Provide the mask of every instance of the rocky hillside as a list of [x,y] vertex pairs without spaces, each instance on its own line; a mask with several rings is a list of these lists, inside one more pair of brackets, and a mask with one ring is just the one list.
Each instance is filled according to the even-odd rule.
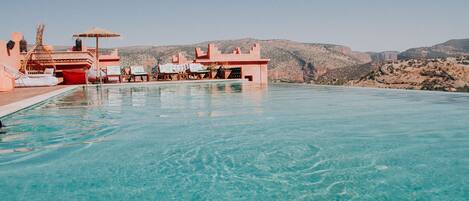
[[162,63],[170,62],[171,56],[179,52],[183,52],[189,59],[194,58],[194,47],[200,47],[206,49],[208,43],[215,43],[222,52],[231,52],[236,47],[241,47],[242,51],[247,52],[254,43],[260,43],[262,50],[261,49],[262,57],[271,59],[269,66],[269,78],[273,81],[296,82],[310,82],[315,80],[330,70],[351,66],[362,65],[372,61],[370,54],[352,51],[350,48],[338,45],[310,43],[303,43],[286,40],[268,40],[246,39],[236,40],[213,41],[190,45],[170,46],[140,46],[119,48],[123,66],[138,65],[154,66],[159,59]]
[[374,62],[381,62],[390,61],[394,61],[398,59],[399,52],[395,51],[386,51],[382,52],[376,52],[378,53],[372,52],[367,53],[370,54],[371,57]]
[[454,57],[463,56],[469,56],[469,39],[456,39],[454,40],[450,40],[444,43],[435,45],[431,47],[426,47],[416,48],[410,49],[399,54],[399,59],[405,59],[438,58]]
[[353,80],[346,83],[347,85],[367,87],[394,88],[401,89],[435,90],[442,91],[463,91],[467,92],[469,89],[469,57],[463,57],[453,58],[438,59],[414,59],[391,62],[381,65],[376,69],[358,80]]
[[358,80],[367,75],[374,70],[378,69],[380,64],[380,62],[372,62],[364,64],[351,66],[341,68],[331,69],[329,70],[325,73],[317,78],[314,82],[315,84],[332,85],[342,85],[346,84],[350,81],[354,80]]
[[158,61],[163,63],[170,62],[171,56],[181,51],[190,59],[194,58],[194,48],[199,47],[206,49],[208,43],[215,43],[222,52],[230,52],[237,47],[241,47],[243,52],[247,52],[254,43],[261,43],[262,57],[271,59],[269,66],[269,77],[270,81],[295,82],[302,82],[335,85],[348,85],[370,87],[455,91],[469,91],[469,39],[453,40],[430,47],[410,49],[402,53],[390,51],[375,53],[371,52],[367,53],[353,52],[350,48],[338,45],[310,43],[303,43],[285,40],[269,40],[242,39],[238,40],[213,41],[190,45],[170,46],[139,46],[119,48],[123,66],[137,65],[154,66]]

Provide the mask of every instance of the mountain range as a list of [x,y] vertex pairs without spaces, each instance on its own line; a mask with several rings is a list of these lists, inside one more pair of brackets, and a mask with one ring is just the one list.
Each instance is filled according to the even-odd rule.
[[158,46],[135,46],[119,48],[121,58],[123,66],[138,65],[143,65],[149,67],[156,65],[158,62],[166,63],[171,61],[171,56],[181,52],[189,59],[194,59],[194,48],[199,47],[206,49],[208,43],[214,43],[223,52],[231,52],[235,47],[240,47],[243,52],[247,52],[255,42],[260,44],[262,57],[270,59],[269,67],[269,81],[276,82],[317,83],[322,84],[344,84],[352,80],[358,80],[377,69],[386,61],[393,61],[409,59],[422,59],[441,58],[463,56],[469,56],[469,39],[450,40],[444,43],[428,47],[413,48],[402,52],[393,51],[379,52],[362,52],[354,51],[348,47],[340,45],[315,43],[305,43],[286,40],[273,39],[271,40],[261,40],[250,38],[245,39],[210,41],[188,45]]
[[412,48],[403,52],[399,54],[398,59],[417,59],[440,58],[450,57],[465,56],[469,56],[469,39],[453,39],[455,40],[450,40],[446,42],[429,47]]
[[303,43],[286,40],[260,40],[248,38],[247,39],[216,41],[211,41],[189,45],[167,46],[138,46],[119,48],[121,58],[123,65],[133,65],[137,64],[149,66],[156,64],[159,58],[162,63],[170,62],[171,56],[181,52],[186,55],[189,59],[194,58],[194,48],[199,47],[206,48],[208,43],[214,43],[223,52],[230,52],[237,47],[240,47],[242,51],[246,52],[251,48],[254,43],[259,43],[261,47],[261,53],[263,58],[268,58],[271,60],[269,64],[269,76],[272,81],[299,82],[309,82],[315,79],[329,69],[333,69],[368,63],[372,61],[372,56],[367,53],[353,51],[349,48],[344,46],[330,44],[308,43]]

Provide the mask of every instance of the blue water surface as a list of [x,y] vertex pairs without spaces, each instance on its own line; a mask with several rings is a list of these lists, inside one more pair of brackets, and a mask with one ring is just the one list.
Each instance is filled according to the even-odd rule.
[[469,200],[469,98],[467,94],[313,86],[309,85],[274,85],[265,86],[237,83],[200,83],[92,88],[82,88],[2,119],[7,127],[0,130],[0,200],[242,200]]

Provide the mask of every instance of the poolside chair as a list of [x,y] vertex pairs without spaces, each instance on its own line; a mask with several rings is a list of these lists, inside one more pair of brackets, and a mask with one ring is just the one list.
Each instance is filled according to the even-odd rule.
[[5,65],[0,65],[1,66],[3,66],[4,70],[13,76],[15,80],[15,83],[16,87],[35,87],[50,86],[54,86],[58,84],[59,80],[55,77],[52,75],[41,74],[39,75],[29,75],[21,73],[17,68],[12,67]]
[[146,80],[149,81],[150,81],[150,77],[149,73],[145,72],[144,67],[142,66],[132,66],[130,67],[130,71],[131,79],[133,79],[135,83],[136,79],[136,77],[140,77],[140,78],[143,82],[143,77],[146,77]]
[[195,77],[197,79],[202,79],[208,76],[208,74],[210,71],[204,68],[202,64],[189,64],[189,67],[187,71],[189,75],[189,78],[193,78]]
[[159,66],[158,79],[168,80],[172,80],[172,79],[174,75],[178,75],[178,73],[174,67],[176,65],[172,64],[164,64]]
[[119,82],[122,82],[122,78],[121,67],[119,66],[107,66],[106,69],[106,79],[105,77],[106,82],[110,82],[112,79],[110,78],[117,78]]

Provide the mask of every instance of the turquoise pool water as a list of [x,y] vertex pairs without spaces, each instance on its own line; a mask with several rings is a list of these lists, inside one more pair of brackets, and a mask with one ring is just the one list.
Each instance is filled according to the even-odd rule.
[[267,87],[235,83],[212,83],[151,86],[135,86],[80,89],[32,108],[2,119],[7,126],[0,133],[0,200],[469,200],[469,95],[464,94],[327,87],[302,85],[271,85]]

